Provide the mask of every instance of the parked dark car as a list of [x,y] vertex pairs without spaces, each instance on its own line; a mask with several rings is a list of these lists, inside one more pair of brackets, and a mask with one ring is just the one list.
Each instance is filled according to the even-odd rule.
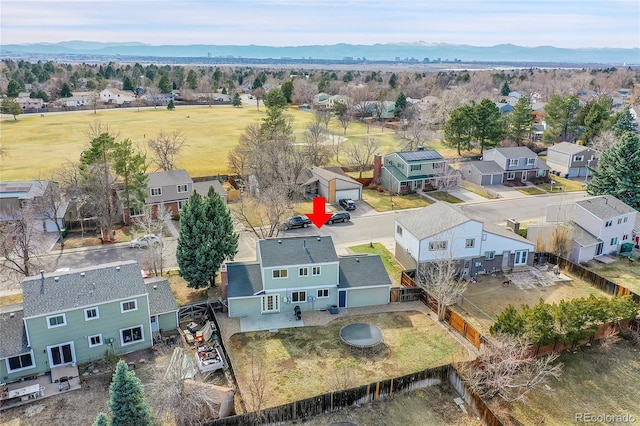
[[341,212],[337,212],[332,214],[332,216],[328,219],[326,223],[328,224],[332,224],[338,222],[346,222],[350,221],[350,215],[347,211],[343,211]]
[[282,222],[282,229],[286,230],[294,228],[298,228],[302,227],[305,228],[309,226],[312,222],[308,217],[304,216],[294,216],[289,218],[288,218]]
[[356,206],[355,202],[351,199],[340,199],[339,201],[339,205],[343,208],[348,211],[355,210],[356,208]]

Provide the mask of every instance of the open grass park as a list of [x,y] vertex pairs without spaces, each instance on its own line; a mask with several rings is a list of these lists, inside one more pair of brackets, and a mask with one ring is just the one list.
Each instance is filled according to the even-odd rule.
[[[0,139],[7,154],[2,163],[2,180],[27,180],[47,177],[52,171],[68,161],[77,162],[91,140],[90,126],[100,123],[120,140],[130,138],[138,148],[144,149],[149,140],[161,132],[170,133],[178,130],[186,139],[187,146],[183,151],[178,161],[178,167],[186,169],[191,176],[210,176],[228,173],[228,153],[238,144],[239,138],[249,124],[260,122],[266,115],[266,108],[246,105],[241,108],[226,106],[177,107],[172,112],[163,107],[138,109],[134,108],[61,113],[20,115],[15,122],[12,117],[4,116],[0,123]],[[361,139],[367,136],[379,138],[381,145],[381,152],[386,153],[399,149],[398,139],[394,131],[376,126],[367,126],[356,122],[350,123],[345,135],[342,127],[332,120],[329,124],[329,129],[332,134],[327,137],[326,145],[342,144]],[[292,108],[286,111],[293,119],[293,130],[297,141],[302,142],[304,130],[315,119],[312,113]],[[334,165],[347,161],[341,145],[338,149],[338,160],[333,154],[332,159]]]

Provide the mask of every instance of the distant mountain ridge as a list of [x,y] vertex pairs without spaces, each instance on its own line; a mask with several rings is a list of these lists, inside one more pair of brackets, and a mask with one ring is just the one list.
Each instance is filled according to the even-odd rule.
[[619,64],[636,65],[640,64],[640,48],[559,48],[551,46],[526,47],[509,44],[503,44],[487,47],[423,42],[363,45],[348,44],[293,46],[280,47],[252,45],[211,45],[207,44],[187,45],[152,45],[136,42],[110,43],[74,40],[66,42],[54,43],[12,44],[0,45],[0,55],[5,59],[17,54],[41,54],[90,55],[146,57],[202,58],[231,57],[239,58],[276,59],[288,58],[297,59],[340,60],[347,58],[377,61],[412,60],[419,62],[433,61],[490,62],[550,62],[604,64]]

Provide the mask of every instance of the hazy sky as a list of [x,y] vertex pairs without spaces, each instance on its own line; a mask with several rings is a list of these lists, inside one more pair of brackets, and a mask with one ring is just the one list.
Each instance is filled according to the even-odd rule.
[[503,43],[511,43],[524,46],[551,45],[561,47],[640,47],[640,0],[456,0],[442,1],[420,0],[294,0],[191,0],[130,0],[126,1],[72,0],[1,0],[0,7],[1,44],[69,41],[76,40],[111,42],[141,42],[154,45],[167,44],[193,44],[294,46],[312,44],[329,44],[342,43],[365,44],[419,41],[487,46]]

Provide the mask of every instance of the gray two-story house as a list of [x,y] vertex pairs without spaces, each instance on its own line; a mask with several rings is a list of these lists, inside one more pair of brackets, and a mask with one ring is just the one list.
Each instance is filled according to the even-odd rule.
[[549,168],[545,162],[538,158],[537,154],[527,147],[502,147],[500,148],[495,148],[485,151],[481,160],[463,163],[460,167],[460,171],[462,178],[480,185],[487,185],[502,184],[519,181],[519,182],[534,181],[547,178],[549,172]]
[[427,188],[431,189],[433,183],[437,176],[443,174],[447,166],[445,159],[437,151],[420,149],[416,151],[398,152],[384,156],[383,162],[381,170],[380,182],[386,189],[395,193],[408,193]]
[[258,240],[257,245],[257,262],[233,262],[227,263],[221,274],[223,293],[230,317],[242,317],[292,311],[296,305],[302,311],[323,310],[329,306],[356,307],[389,304],[391,283],[380,257],[376,255],[337,256],[331,236],[306,236],[287,238]]
[[[155,207],[164,205],[172,215],[177,215],[181,211],[183,206],[193,193],[193,181],[186,170],[176,170],[148,173],[147,193],[144,202],[145,205]],[[131,217],[139,216],[143,214],[142,210],[131,209]],[[125,217],[125,224],[127,222]]]
[[104,358],[108,350],[123,354],[151,347],[153,343],[153,333],[178,328],[178,309],[166,279],[153,279],[145,283],[138,262],[132,261],[95,266],[76,270],[63,271],[27,278],[22,282],[23,298],[23,309],[0,314],[0,381],[8,383],[25,376],[40,375],[58,367],[72,366]]
[[596,169],[600,152],[592,148],[567,142],[562,142],[548,148],[546,162],[552,171],[556,171],[562,176],[566,178],[579,177],[588,177],[591,170]]
[[0,222],[7,221],[12,221],[21,217],[21,210],[28,208],[32,208],[35,219],[42,221],[42,227],[44,232],[58,232],[58,228],[65,228],[65,217],[68,207],[68,201],[62,196],[57,182],[45,180],[35,180],[33,181],[22,181],[0,182]]

